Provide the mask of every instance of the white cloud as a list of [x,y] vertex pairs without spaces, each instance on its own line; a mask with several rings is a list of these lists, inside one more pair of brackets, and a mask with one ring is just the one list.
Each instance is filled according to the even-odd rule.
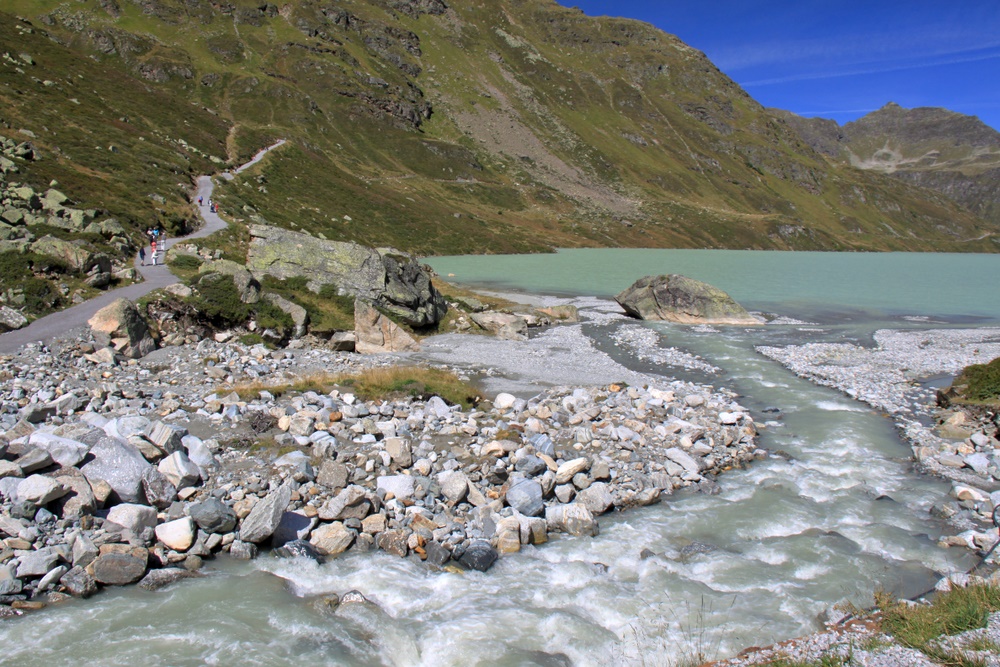
[[894,63],[890,62],[861,64],[845,69],[825,71],[817,71],[765,79],[746,81],[738,81],[742,87],[750,87],[782,84],[792,82],[824,79],[919,69],[938,66],[996,59],[1000,59],[1000,52],[996,52],[962,57],[943,57],[939,56],[927,58],[918,62],[903,63],[899,62]]

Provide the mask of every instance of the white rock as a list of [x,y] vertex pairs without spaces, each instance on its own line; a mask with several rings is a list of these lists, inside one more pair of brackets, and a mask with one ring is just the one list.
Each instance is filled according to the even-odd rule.
[[695,458],[680,448],[669,448],[664,453],[666,457],[683,467],[687,472],[697,474],[700,472],[700,464]]
[[149,506],[129,503],[123,503],[113,507],[108,513],[107,520],[124,527],[137,535],[141,534],[146,528],[156,528],[157,514],[156,509]]
[[201,471],[188,457],[183,451],[175,451],[158,464],[159,471],[178,489],[193,486],[201,479]]
[[505,411],[509,409],[513,406],[517,399],[514,395],[507,393],[499,393],[493,401],[494,408],[501,411]]
[[190,548],[194,541],[195,537],[195,528],[193,520],[189,517],[186,517],[155,526],[155,534],[157,539],[172,550],[181,552],[186,551]]
[[390,476],[379,476],[377,479],[377,488],[385,490],[387,493],[391,493],[397,498],[401,500],[409,499],[413,496],[415,489],[413,477],[406,475],[394,475]]
[[574,475],[585,470],[589,467],[589,460],[583,457],[582,457],[565,462],[560,465],[556,471],[555,480],[555,484],[564,484],[570,481]]

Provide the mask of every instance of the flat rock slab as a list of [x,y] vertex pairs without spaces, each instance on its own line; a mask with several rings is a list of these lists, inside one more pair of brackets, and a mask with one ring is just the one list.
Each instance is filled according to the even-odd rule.
[[125,585],[133,583],[141,579],[146,573],[146,560],[130,554],[120,553],[110,553],[98,556],[86,569],[96,582],[106,585]]

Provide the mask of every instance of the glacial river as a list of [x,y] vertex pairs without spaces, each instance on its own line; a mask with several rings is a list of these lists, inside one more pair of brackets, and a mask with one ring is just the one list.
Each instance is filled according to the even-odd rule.
[[[673,665],[702,653],[708,659],[810,632],[825,609],[845,600],[866,606],[877,587],[908,596],[927,589],[940,574],[966,570],[974,561],[967,552],[935,546],[945,527],[929,516],[929,506],[946,498],[949,485],[915,474],[905,446],[886,417],[832,390],[814,386],[753,351],[755,345],[827,340],[867,342],[876,327],[991,326],[1000,320],[1000,256],[891,254],[885,255],[714,251],[578,250],[551,255],[435,258],[428,261],[440,274],[471,285],[580,299],[582,322],[538,335],[558,350],[580,350],[582,368],[598,357],[636,371],[730,387],[760,423],[770,422],[758,440],[763,448],[784,453],[719,477],[719,495],[679,495],[655,506],[601,518],[601,533],[596,539],[563,537],[503,558],[489,573],[437,573],[417,562],[376,554],[349,554],[322,566],[265,557],[247,565],[222,559],[209,564],[210,576],[151,593],[133,589],[106,592],[88,601],[74,601],[0,624],[1,663],[21,666],[62,664],[275,665]],[[617,319],[606,299],[644,274],[679,272],[720,286],[749,307],[800,320],[756,329],[721,328],[717,331]],[[655,344],[678,347],[722,369],[714,374],[662,365],[649,350],[626,344],[616,335],[623,326],[652,330]],[[380,606],[348,605],[331,614],[313,603],[314,595],[358,589]],[[489,378],[492,390],[512,379],[520,394],[530,393],[531,372]],[[451,342],[427,353],[431,359],[445,357]]]

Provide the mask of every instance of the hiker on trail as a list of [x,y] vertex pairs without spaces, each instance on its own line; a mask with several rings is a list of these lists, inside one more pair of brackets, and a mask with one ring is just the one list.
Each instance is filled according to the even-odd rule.
[[143,266],[145,265],[145,250],[144,246],[143,246],[139,248],[138,252],[138,256],[140,260],[140,265]]
[[203,204],[203,197],[201,196],[198,197],[198,202],[199,206],[202,206]]
[[154,266],[156,265],[157,255],[157,244],[155,239],[151,243],[151,256],[152,260],[151,264]]

